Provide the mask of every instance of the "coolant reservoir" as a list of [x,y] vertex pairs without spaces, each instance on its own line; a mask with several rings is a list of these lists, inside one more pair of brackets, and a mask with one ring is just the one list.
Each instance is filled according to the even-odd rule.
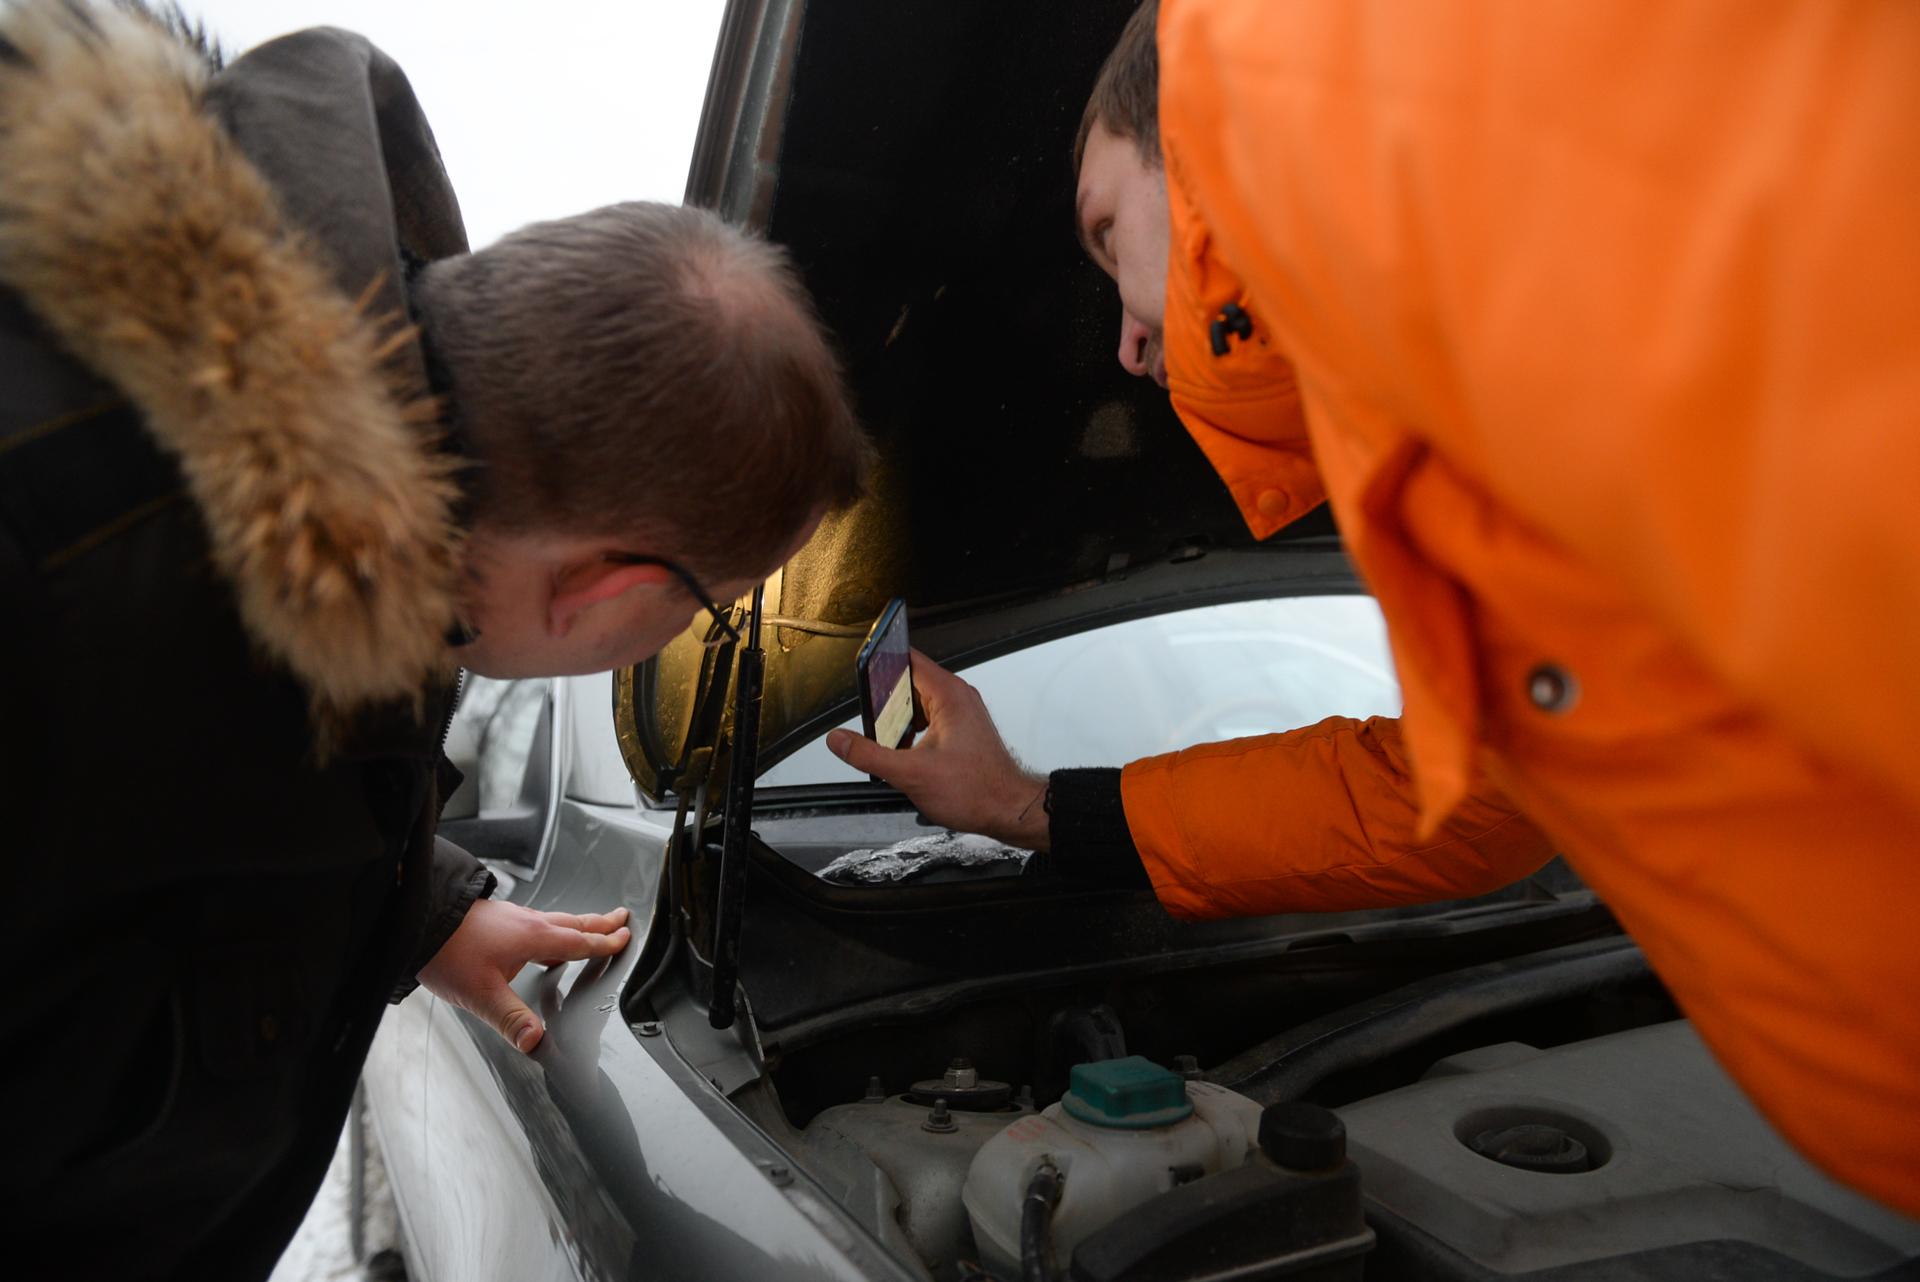
[[1025,1189],[1043,1160],[1050,1160],[1063,1176],[1061,1194],[1051,1222],[1056,1258],[1065,1262],[1079,1241],[1131,1209],[1183,1182],[1242,1164],[1256,1148],[1261,1110],[1251,1099],[1210,1083],[1188,1081],[1140,1056],[1074,1066],[1068,1095],[1040,1113],[1017,1120],[983,1146],[971,1164],[962,1194],[982,1263],[995,1272],[1018,1276],[1020,1223]]

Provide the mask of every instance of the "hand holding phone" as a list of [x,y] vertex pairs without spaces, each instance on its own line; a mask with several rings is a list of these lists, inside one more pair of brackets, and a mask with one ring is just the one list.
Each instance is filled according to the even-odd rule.
[[[1039,850],[1048,848],[1050,820],[1043,803],[1047,777],[1025,770],[1006,748],[978,691],[925,655],[910,651],[913,687],[912,700],[924,717],[913,751],[889,751],[870,740],[875,716],[866,712],[868,739],[841,728],[828,732],[827,749],[855,768],[904,792],[929,823],[960,831],[981,833],[1020,849]],[[874,706],[866,695],[867,683],[863,678],[863,709]]]

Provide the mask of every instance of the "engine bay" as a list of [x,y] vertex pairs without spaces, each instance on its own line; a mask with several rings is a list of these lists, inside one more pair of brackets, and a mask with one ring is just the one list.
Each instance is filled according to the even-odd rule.
[[[1185,1278],[1552,1279],[1890,1279],[1920,1276],[1920,1225],[1843,1188],[1799,1157],[1739,1093],[1622,938],[1575,944],[1374,995],[1224,1057],[1162,1052],[1168,1028],[1138,1016],[1139,995],[1110,985],[1113,1004],[991,1003],[778,1056],[768,1075],[734,1095],[811,1176],[894,1253],[931,1279],[1070,1278],[1091,1282]],[[1050,1178],[1051,1222],[1042,1260],[1021,1257],[1024,1206]],[[1220,1045],[1197,1002],[1193,1044]],[[1329,1155],[1316,1116],[1340,1133],[1338,1156]],[[1452,1002],[1430,1000],[1451,982]]]
[[[699,1070],[882,1248],[926,1281],[1161,1282],[1272,1278],[1567,1282],[1920,1278],[1920,1225],[1840,1186],[1796,1154],[1721,1070],[1612,915],[1562,863],[1484,898],[1411,908],[1206,922],[1175,922],[1148,893],[1074,886],[1017,861],[953,859],[918,881],[844,885],[818,875],[861,848],[896,853],[928,831],[906,814],[828,809],[757,815],[743,877],[738,996],[748,1035]],[[676,1042],[692,1042],[691,1016],[715,1010],[716,971],[696,942],[715,937],[713,846],[705,842],[685,865],[679,942],[625,998],[629,1020],[664,1019]],[[675,969],[682,994],[661,1005],[648,986]]]

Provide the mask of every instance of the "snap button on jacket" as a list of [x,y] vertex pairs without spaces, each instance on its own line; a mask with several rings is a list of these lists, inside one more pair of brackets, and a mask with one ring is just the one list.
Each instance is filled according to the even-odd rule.
[[[1723,1063],[1788,1138],[1840,1178],[1908,1212],[1920,1212],[1920,942],[1910,922],[1920,883],[1920,513],[1920,53],[1920,7],[1889,3],[1356,3],[1351,0],[1162,0],[1161,126],[1173,223],[1165,338],[1174,404],[1260,538],[1325,498],[1386,617],[1406,702],[1402,720],[1343,721],[1135,762],[1122,777],[1128,821],[1159,896],[1184,916],[1342,908],[1471,894],[1532,871],[1557,847],[1617,913]],[[1215,357],[1208,327],[1226,301],[1246,311],[1253,336]]]

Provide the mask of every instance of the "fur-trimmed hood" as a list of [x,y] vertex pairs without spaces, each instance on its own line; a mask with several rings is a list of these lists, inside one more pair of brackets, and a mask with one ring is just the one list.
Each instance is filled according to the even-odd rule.
[[[76,0],[0,0],[0,282],[15,290],[59,342],[139,407],[149,431],[178,461],[204,519],[215,565],[234,584],[240,612],[253,641],[302,680],[323,719],[391,698],[413,698],[445,665],[459,563],[452,465],[432,447],[433,403],[426,393],[396,274],[366,265],[394,262],[393,199],[372,200],[389,233],[368,260],[339,252],[290,219],[281,195],[209,106],[214,66],[206,50],[140,11]],[[369,147],[375,179],[382,177],[378,147]],[[349,290],[342,270],[366,274]]]

